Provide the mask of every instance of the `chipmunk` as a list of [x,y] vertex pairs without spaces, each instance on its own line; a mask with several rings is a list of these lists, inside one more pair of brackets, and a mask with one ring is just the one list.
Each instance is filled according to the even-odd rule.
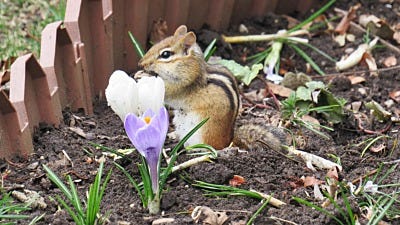
[[242,133],[244,132],[252,136],[256,133],[260,133],[264,135],[263,139],[270,143],[275,148],[279,148],[281,138],[270,132],[265,132],[256,126],[244,126],[236,129],[241,134],[234,138],[235,123],[241,103],[240,102],[238,86],[234,77],[230,71],[223,66],[215,65],[211,65],[205,62],[202,51],[196,42],[196,35],[192,32],[188,32],[186,26],[183,25],[177,28],[173,36],[168,37],[151,47],[139,62],[140,73],[146,73],[153,76],[158,76],[162,78],[165,84],[165,103],[174,109],[174,116],[173,123],[175,126],[175,131],[179,138],[183,138],[186,134],[205,118],[209,118],[209,121],[200,128],[187,142],[188,145],[203,143],[209,144],[216,149],[221,149],[227,147],[235,139],[240,146],[247,146],[252,143],[255,136],[247,140],[241,140]]

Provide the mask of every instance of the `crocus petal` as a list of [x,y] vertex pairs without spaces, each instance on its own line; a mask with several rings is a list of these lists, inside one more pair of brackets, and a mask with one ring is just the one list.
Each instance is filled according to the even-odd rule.
[[158,154],[162,151],[161,150],[163,145],[164,144],[159,142],[160,138],[160,134],[158,130],[154,127],[152,126],[145,126],[137,131],[135,135],[131,140],[134,145],[141,155],[145,156],[146,152],[146,150],[151,148],[156,150]]
[[150,176],[151,178],[153,194],[158,192],[158,186],[159,178],[158,174],[159,168],[159,163],[160,153],[162,152],[155,150],[157,149],[149,148],[147,149],[146,149],[144,157],[145,157],[148,167]]
[[163,106],[164,100],[165,88],[163,80],[159,77],[155,77],[153,76],[151,77],[142,77],[138,82],[138,91],[139,95],[138,110],[142,113],[148,109],[152,109],[154,113],[155,112],[161,107]]
[[169,125],[169,121],[168,112],[165,107],[161,107],[158,114],[156,118],[155,117],[153,122],[155,127],[156,126],[157,126],[159,130],[160,134],[160,142],[164,143],[168,130]]
[[110,76],[109,83],[105,91],[105,93],[108,104],[119,117],[124,122],[125,116],[129,113],[137,113],[137,106],[139,101],[138,98],[138,89],[136,81],[130,77],[124,71],[117,70]]
[[143,113],[142,118],[148,117],[153,118],[155,115],[156,117],[156,115],[155,111],[154,111],[150,108],[148,109]]
[[146,126],[146,124],[142,119],[131,113],[126,116],[124,124],[125,130],[129,138],[134,146],[136,147],[136,143],[134,143],[136,134],[140,128],[142,128]]

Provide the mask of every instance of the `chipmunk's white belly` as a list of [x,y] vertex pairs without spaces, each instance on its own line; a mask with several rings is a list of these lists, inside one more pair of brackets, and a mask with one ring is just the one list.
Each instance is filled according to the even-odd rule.
[[[173,121],[173,122],[175,126],[175,132],[180,140],[187,134],[197,125],[201,122],[201,119],[199,115],[195,113],[191,112],[183,112],[180,110],[174,110],[174,114],[175,114]],[[199,144],[203,143],[202,135],[202,130],[201,128],[193,134],[188,140],[185,144],[185,146],[190,146],[195,144]]]

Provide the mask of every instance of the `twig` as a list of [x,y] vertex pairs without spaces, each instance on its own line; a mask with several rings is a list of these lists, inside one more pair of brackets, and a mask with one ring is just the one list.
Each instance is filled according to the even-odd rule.
[[375,174],[378,170],[379,169],[375,169],[369,172],[365,175],[364,175],[361,177],[354,179],[351,183],[354,185],[358,183],[363,179],[365,179],[365,178]]
[[204,155],[199,157],[191,159],[185,162],[173,167],[171,173],[173,173],[179,170],[181,170],[189,167],[200,163],[203,162],[211,162],[211,158],[210,155]]
[[275,34],[257,35],[234,36],[229,37],[224,35],[222,35],[223,40],[228,43],[234,43],[249,42],[268,41],[275,40],[281,38],[287,38],[297,42],[308,42],[308,39],[298,38],[293,37],[299,35],[304,35],[310,33],[306,30],[298,30],[290,33],[286,32],[279,32]]
[[383,164],[395,164],[400,163],[400,159],[395,160],[386,162],[383,162]]

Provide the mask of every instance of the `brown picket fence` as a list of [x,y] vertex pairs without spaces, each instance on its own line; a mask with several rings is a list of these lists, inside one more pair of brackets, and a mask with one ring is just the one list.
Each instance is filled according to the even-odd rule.
[[[82,109],[88,114],[92,114],[94,97],[103,96],[109,77],[114,70],[119,69],[131,72],[136,69],[138,58],[128,35],[128,31],[132,32],[143,46],[146,42],[153,21],[161,18],[167,21],[170,34],[180,25],[185,24],[191,29],[199,29],[203,24],[207,24],[213,29],[219,31],[227,28],[229,24],[238,22],[245,18],[255,16],[261,16],[269,12],[282,13],[304,12],[320,1],[312,0],[303,1],[289,0],[68,0],[64,21],[55,22],[47,25],[42,32],[41,43],[41,53],[39,61],[31,54],[24,55],[16,59],[10,70],[10,86],[9,93],[0,90],[0,158],[10,158],[15,156],[26,157],[33,152],[32,136],[39,123],[46,123],[58,127],[62,120],[62,109],[68,107],[72,110]],[[2,79],[0,74],[0,84]]]

